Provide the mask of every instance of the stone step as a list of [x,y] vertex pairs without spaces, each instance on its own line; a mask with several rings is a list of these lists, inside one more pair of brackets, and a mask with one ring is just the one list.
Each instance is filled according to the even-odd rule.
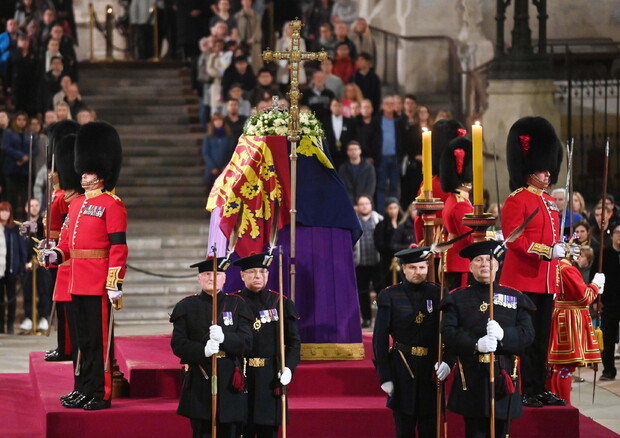
[[162,246],[161,242],[156,242],[157,238],[153,238],[153,241],[143,241],[143,239],[137,239],[141,241],[136,244],[136,239],[128,238],[129,254],[128,263],[140,269],[150,270],[150,262],[154,259],[158,259],[163,257],[168,258],[178,258],[183,257],[195,259],[199,259],[204,258],[205,252],[208,245],[208,239],[201,240],[198,236],[192,236],[194,239],[191,246],[181,246],[168,247]]
[[166,156],[133,156],[124,157],[123,162],[123,166],[135,168],[148,166],[157,169],[163,166],[169,167],[169,166],[192,167],[203,167],[201,166],[197,166],[201,160],[197,162],[198,157],[193,154]]
[[[205,134],[203,133],[187,132],[184,134],[169,134],[165,133],[156,135],[148,135],[144,133],[135,131],[136,132],[127,132],[120,136],[123,143],[127,141],[136,146],[153,146],[154,143],[159,146],[167,146],[195,144],[199,141],[201,145]],[[190,140],[194,140],[193,144]]]
[[153,76],[146,75],[142,77],[112,77],[107,75],[96,75],[90,74],[80,79],[80,90],[89,93],[94,90],[104,87],[116,88],[120,87],[124,88],[149,86],[165,88],[176,82],[184,86],[189,86],[191,82],[189,77],[179,74],[167,77]]
[[195,159],[193,165],[189,166],[168,166],[164,165],[154,166],[125,166],[122,171],[124,178],[156,175],[165,176],[174,176],[181,177],[188,176],[190,177],[201,176],[204,166]]
[[116,95],[107,94],[103,95],[83,95],[85,101],[90,106],[96,109],[100,104],[105,105],[115,105],[121,107],[134,106],[163,105],[175,105],[196,104],[196,97],[191,95],[185,96],[181,95],[175,96],[158,96],[154,95],[144,96],[136,96]]
[[209,216],[208,212],[203,208],[206,204],[206,198],[204,203],[200,208],[192,207],[165,207],[167,206],[154,207],[150,206],[146,207],[135,207],[127,208],[129,219],[149,219],[165,217],[173,218],[194,219],[200,219],[207,220]]
[[162,98],[167,97],[175,97],[184,96],[191,93],[191,89],[180,82],[175,81],[165,86],[143,85],[136,85],[128,87],[123,87],[110,83],[109,87],[104,85],[100,86],[88,87],[80,87],[80,92],[89,96],[89,98],[100,96],[129,96],[142,97],[157,96]]
[[122,173],[119,182],[119,196],[122,196],[122,186],[152,186],[156,187],[177,186],[185,186],[186,184],[190,184],[196,186],[202,185],[202,176],[195,176],[189,179],[170,176],[164,176],[160,177],[154,176],[138,176],[124,177]]
[[134,197],[147,197],[155,195],[173,197],[181,196],[196,197],[202,197],[206,198],[207,195],[205,187],[201,184],[196,186],[192,185],[172,187],[162,186],[164,187],[138,186],[128,186],[124,185],[122,189],[122,195],[127,198]]
[[164,158],[175,158],[178,156],[189,157],[193,160],[191,164],[195,164],[197,160],[201,160],[201,149],[200,145],[196,144],[195,140],[191,138],[191,144],[183,146],[178,145],[159,144],[155,139],[150,146],[141,146],[126,142],[121,139],[123,146],[123,155],[124,165],[128,162],[127,160],[143,158],[154,158],[159,157]]
[[165,196],[157,197],[153,196],[146,198],[125,198],[124,202],[127,209],[133,209],[135,210],[143,208],[156,207],[164,209],[171,208],[192,208],[201,209],[206,205],[207,199],[206,195],[203,197],[163,197]]
[[152,125],[148,124],[116,124],[115,127],[122,139],[124,133],[141,133],[142,135],[155,134],[186,134],[193,127],[190,125],[158,124]]
[[98,116],[102,117],[110,115],[124,115],[128,116],[137,115],[166,115],[171,114],[180,115],[186,109],[185,113],[189,114],[198,109],[198,104],[193,105],[179,105],[175,106],[165,105],[134,106],[130,107],[118,107],[111,105],[101,105],[97,107],[97,112]]
[[137,220],[128,222],[128,234],[135,238],[140,238],[144,237],[148,238],[172,235],[184,235],[201,236],[207,236],[209,231],[209,222],[198,220],[193,221],[186,219],[171,218],[162,220]]
[[84,72],[84,77],[102,77],[125,78],[137,78],[160,77],[173,78],[189,74],[189,68],[180,63],[175,64],[171,63],[143,64],[130,66],[127,62],[121,61],[115,61],[114,63],[98,64],[80,63],[80,70]]
[[[104,115],[97,112],[98,118],[103,119],[115,126],[123,124],[146,125],[165,125],[186,126],[190,124],[195,124],[199,121],[197,116],[187,114],[183,113],[167,114],[129,115],[125,114],[111,114]],[[185,127],[185,132],[189,131],[189,127]]]

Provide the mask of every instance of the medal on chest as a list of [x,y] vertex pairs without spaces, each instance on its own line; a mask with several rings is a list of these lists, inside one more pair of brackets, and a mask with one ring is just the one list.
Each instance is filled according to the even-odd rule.
[[485,312],[486,312],[489,306],[489,304],[487,302],[483,301],[479,308],[480,312],[484,313]]
[[420,310],[419,312],[415,319],[415,323],[417,324],[421,324],[423,321],[425,316]]
[[433,312],[433,301],[429,299],[430,300],[426,300],[427,310],[427,311],[429,314]]
[[231,326],[233,325],[233,321],[232,312],[222,312],[223,322],[225,326]]

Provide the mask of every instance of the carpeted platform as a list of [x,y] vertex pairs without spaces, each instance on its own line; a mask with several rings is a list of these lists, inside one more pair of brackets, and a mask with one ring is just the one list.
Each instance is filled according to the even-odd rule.
[[[176,357],[171,353],[169,345],[170,336],[143,336],[139,337],[120,337],[116,339],[117,358],[121,369],[130,382],[130,398],[115,399],[111,409],[95,412],[67,409],[60,406],[58,397],[71,390],[71,363],[45,363],[42,352],[30,353],[30,374],[4,374],[0,387],[0,437],[59,438],[87,437],[92,438],[155,438],[191,436],[188,420],[175,414],[180,381],[180,366]],[[298,438],[337,437],[394,437],[394,430],[391,411],[387,409],[369,354],[370,335],[364,335],[367,358],[362,361],[322,362],[304,362],[299,366],[289,389],[290,423],[288,429],[288,436]],[[513,421],[512,438],[558,437],[575,438],[580,436],[591,438],[613,437],[618,435],[583,416],[573,407],[546,407],[542,409],[526,409],[523,418]],[[464,437],[462,418],[448,413],[449,437]]]

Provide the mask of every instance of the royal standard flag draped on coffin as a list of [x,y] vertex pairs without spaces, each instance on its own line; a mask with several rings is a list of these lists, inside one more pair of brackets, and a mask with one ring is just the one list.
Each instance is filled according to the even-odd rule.
[[[290,145],[284,136],[241,136],[229,163],[216,181],[210,193],[206,208],[210,211],[219,206],[221,214],[220,229],[228,239],[236,228],[238,238],[235,249],[240,258],[263,250],[268,246],[275,220],[276,231],[290,223],[290,201],[291,197],[289,153]],[[297,221],[305,226],[335,227],[351,230],[353,242],[361,235],[359,222],[350,204],[344,187],[323,147],[322,138],[303,136],[298,146]]]

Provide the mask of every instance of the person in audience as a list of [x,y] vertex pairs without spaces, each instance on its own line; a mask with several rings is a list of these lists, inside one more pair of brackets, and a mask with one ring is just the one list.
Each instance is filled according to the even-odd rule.
[[398,188],[400,180],[400,163],[399,159],[403,153],[402,147],[403,137],[403,125],[402,120],[396,117],[394,110],[394,101],[392,96],[387,96],[383,98],[382,109],[382,113],[379,119],[379,123],[382,139],[380,149],[379,162],[375,164],[377,171],[377,191],[376,196],[378,208],[383,209],[386,192],[388,196],[394,197],[398,197]]
[[381,103],[381,82],[379,77],[372,69],[373,58],[369,53],[362,52],[357,59],[357,64],[358,68],[353,75],[352,82],[358,85],[364,97],[372,102],[375,113],[379,111]]
[[[51,69],[44,74],[40,83],[38,100],[39,98],[39,111],[37,112],[43,113],[53,108],[53,97],[62,89],[61,84],[62,78],[65,77],[69,78],[69,76],[63,76],[63,63],[61,57],[56,56],[51,59]],[[51,44],[55,40],[50,40]]]
[[[616,223],[620,223],[615,221],[614,222],[613,209],[607,203],[603,209],[602,204],[599,203],[595,206],[593,215],[592,216],[594,224],[591,228],[591,236],[598,240],[599,246],[602,245],[606,248],[611,246],[612,240],[611,231]],[[603,215],[603,210],[605,210],[605,218],[603,230],[603,238],[601,242],[601,226]]]
[[583,219],[583,217],[577,213],[573,211],[569,211],[566,198],[566,190],[563,188],[556,188],[551,191],[551,195],[555,200],[557,207],[559,210],[561,219],[565,220],[565,230],[562,230],[562,236],[567,235],[571,226],[571,221],[573,225],[577,223]]
[[75,120],[79,111],[86,108],[86,104],[82,100],[77,83],[74,83],[68,86],[64,100],[69,107],[71,114],[71,119]]
[[416,196],[418,187],[422,181],[422,132],[417,119],[417,101],[415,95],[407,94],[404,99],[402,120],[403,126],[403,158],[404,162],[402,165],[400,185],[402,206],[408,205],[413,201]]
[[278,85],[274,83],[274,78],[272,72],[268,68],[264,67],[258,71],[257,75],[256,84],[253,90],[248,95],[251,106],[255,106],[262,100],[265,93],[267,93],[270,97],[275,96],[284,97],[280,92]]
[[31,22],[39,19],[39,11],[37,7],[33,4],[33,0],[19,0],[17,3],[15,12],[14,17],[19,27],[26,28],[27,24]]
[[218,22],[224,22],[227,26],[228,31],[228,35],[231,40],[238,40],[239,34],[238,36],[237,22],[235,17],[230,12],[230,0],[217,0],[217,4],[216,11],[215,15],[210,19],[209,24],[209,28],[213,28]]
[[55,23],[56,19],[55,9],[49,8],[43,11],[41,23],[41,40],[42,44],[49,39],[49,36],[51,29]]
[[10,77],[8,69],[9,65],[9,61],[11,54],[17,47],[17,40],[18,26],[16,20],[10,18],[6,23],[6,31],[0,34],[0,79],[2,79],[2,85],[5,91],[9,88],[9,79]]
[[241,43],[247,45],[251,59],[251,65],[254,71],[258,71],[263,65],[261,49],[263,34],[261,24],[261,18],[259,14],[252,9],[253,0],[241,0],[242,9],[238,12],[235,15],[239,37],[238,38]]
[[598,251],[600,246],[598,239],[592,233],[592,229],[590,224],[587,220],[583,220],[575,223],[574,229],[575,243],[579,244],[582,247],[587,246],[591,247],[594,251]]
[[10,73],[10,91],[12,91],[14,104],[17,111],[24,111],[31,117],[37,115],[38,109],[38,87],[40,75],[37,57],[33,49],[30,45],[30,41],[26,33],[20,32],[17,42],[17,49],[11,54],[9,67]]
[[354,140],[347,142],[346,150],[347,160],[339,166],[338,171],[340,177],[344,184],[352,204],[354,204],[359,197],[363,195],[370,197],[374,195],[376,183],[376,177],[374,167],[363,158],[360,143]]
[[213,79],[209,74],[207,68],[207,63],[209,56],[212,52],[213,48],[213,36],[200,38],[199,42],[200,54],[193,65],[192,77],[193,81],[192,84],[194,89],[198,95],[199,113],[199,121],[202,127],[206,129],[206,124],[210,116],[210,90]]
[[392,240],[392,246],[395,252],[403,250],[410,247],[413,244],[417,243],[414,227],[414,222],[417,215],[417,209],[413,203],[409,205],[409,206],[404,216],[400,221],[397,228],[394,233]]
[[60,80],[60,89],[52,98],[53,109],[61,102],[65,102],[65,97],[67,93],[68,88],[73,84],[73,82],[70,76],[66,74],[63,74]]
[[336,40],[336,48],[340,43],[344,43],[348,45],[349,49],[349,55],[354,61],[357,60],[358,54],[356,50],[355,44],[348,38],[349,26],[344,22],[340,21],[334,24],[334,36]]
[[256,83],[256,79],[251,66],[249,65],[246,56],[239,56],[234,59],[233,64],[226,69],[222,78],[222,94],[225,99],[228,95],[230,87],[234,84],[239,84],[243,90],[244,93],[249,94],[255,87]]
[[327,53],[329,58],[334,59],[336,52],[336,47],[338,42],[333,34],[333,29],[331,23],[323,23],[320,27],[320,31],[318,40],[316,44],[316,50],[325,50]]
[[349,46],[345,43],[339,43],[336,48],[336,55],[334,58],[333,73],[337,76],[342,80],[344,84],[348,84],[351,79],[353,74],[355,70],[355,66],[353,60],[350,55]]
[[19,234],[19,227],[15,224],[13,216],[13,208],[9,202],[0,202],[0,230],[4,231],[0,239],[5,241],[3,258],[0,262],[0,267],[4,269],[0,273],[0,299],[7,305],[0,306],[0,333],[4,333],[13,334],[16,314],[16,286],[18,278],[20,278],[25,269],[25,265],[27,260],[25,240]]
[[79,125],[84,125],[90,122],[92,122],[96,121],[96,117],[94,115],[93,111],[87,108],[88,107],[83,107],[85,108],[80,109],[78,113],[77,112],[76,120]]
[[434,122],[436,122],[440,120],[449,120],[454,118],[452,114],[449,110],[441,109],[437,112],[437,113],[433,121]]
[[134,55],[139,60],[146,60],[154,56],[153,37],[153,27],[151,13],[151,9],[154,3],[150,0],[132,0],[129,9],[129,18],[133,33],[134,41]]
[[[308,28],[308,36],[312,43],[312,50],[319,50],[323,48],[328,49],[325,45],[320,42],[322,27],[328,23],[330,34],[332,30],[330,22],[331,20],[332,0],[317,0],[319,1],[314,1],[311,9],[308,14],[308,18],[307,22]],[[333,53],[329,56],[333,57]]]
[[62,59],[62,55],[59,49],[59,42],[53,39],[49,39],[47,45],[47,49],[40,58],[41,69],[44,73],[49,72],[52,68],[51,62],[53,57],[58,57]]
[[386,200],[386,206],[383,220],[377,224],[374,233],[374,238],[375,246],[380,255],[379,270],[379,283],[378,288],[382,290],[395,283],[393,273],[393,258],[395,252],[392,245],[393,237],[400,221],[402,220],[404,213],[400,207],[398,199],[389,197]]
[[[288,21],[284,23],[282,30],[282,37],[277,40],[275,50],[278,51],[287,51],[291,50],[293,28],[289,25]],[[289,81],[289,61],[285,60],[277,60],[277,82],[282,90],[288,89]],[[298,79],[299,85],[302,86],[306,84],[307,80],[304,66],[305,62],[301,62],[299,70]],[[299,43],[299,50],[306,51],[306,46],[304,38],[300,38]]]
[[573,192],[573,197],[572,208],[574,212],[581,215],[585,219],[589,219],[590,215],[590,212],[586,210],[585,200],[579,191]]
[[376,56],[376,45],[366,19],[362,17],[358,17],[348,35],[348,37],[355,45],[357,53],[362,53],[364,52],[370,54],[374,59]]
[[310,87],[304,92],[301,100],[301,104],[309,107],[311,111],[315,113],[316,117],[321,121],[325,121],[330,115],[330,106],[331,100],[335,97],[333,92],[325,87],[325,74],[320,70],[313,72]]
[[55,112],[57,121],[68,120],[72,120],[69,105],[64,101],[58,103],[55,107]]
[[354,102],[359,104],[360,106],[363,99],[363,96],[361,91],[357,85],[353,83],[347,83],[344,88],[344,97],[342,101],[343,107],[343,113],[345,117],[352,117],[351,112],[351,106]]
[[376,226],[383,218],[380,214],[373,210],[372,201],[370,197],[366,195],[362,195],[357,199],[356,206],[357,213],[363,233],[357,242],[354,249],[355,258],[357,286],[362,322],[362,328],[367,328],[371,326],[371,322],[372,316],[371,312],[370,293],[372,286],[376,291],[378,283],[378,274],[379,254],[376,249],[374,242],[374,231]]
[[[64,30],[62,25],[57,23],[52,26],[49,34],[49,38],[58,41],[59,45],[59,50],[63,58],[64,67],[66,72],[71,76],[72,80],[77,81],[78,79],[78,73],[77,56],[75,52],[75,40],[69,36],[64,34]],[[47,45],[47,40],[43,43]]]
[[[349,117],[355,120],[357,117],[361,115],[361,102],[353,101],[349,103]],[[344,112],[344,106],[343,108],[343,114]]]
[[176,40],[177,45],[182,53],[182,57],[186,59],[195,59],[199,54],[198,41],[204,36],[206,27],[211,13],[209,7],[209,3],[199,0],[188,0],[183,2],[175,1],[174,4],[176,15],[176,27],[177,31]]
[[[342,104],[339,100],[335,98],[331,100],[330,107],[331,115],[323,122],[327,144],[335,169],[339,169],[341,165],[346,161],[347,153],[346,149],[350,142],[358,137],[356,129],[356,123],[352,120],[343,116],[342,109]],[[371,195],[375,192],[374,192],[365,194]]]
[[234,150],[234,142],[237,140],[232,138],[230,127],[226,124],[223,116],[219,113],[214,113],[208,125],[207,134],[203,142],[202,151],[202,156],[205,164],[204,181],[208,194],[216,179],[229,161]]
[[233,141],[233,149],[238,139],[242,134],[243,128],[248,117],[240,114],[240,108],[239,101],[236,99],[231,97],[227,102],[226,107],[226,115],[224,119],[225,125],[229,127],[230,131],[230,136]]
[[333,73],[333,58],[328,58],[321,63],[321,69],[325,76],[326,80],[325,84],[326,88],[332,91],[337,99],[342,100],[344,91],[344,84],[341,78]]
[[342,22],[349,28],[353,23],[359,16],[359,6],[357,1],[353,0],[335,0],[332,7],[332,16],[331,20],[334,25]]
[[362,148],[362,155],[372,164],[376,166],[380,159],[381,131],[378,118],[373,116],[373,107],[372,102],[368,99],[363,99],[360,108],[360,115],[356,118],[357,125],[358,139]]
[[[250,116],[251,112],[251,107],[250,101],[244,98],[243,91],[240,84],[236,83],[230,87],[228,95],[228,102],[231,100],[236,100],[238,104],[238,114],[243,117],[243,123],[245,123],[245,120]],[[222,115],[227,116],[228,114],[227,104],[222,111]]]

